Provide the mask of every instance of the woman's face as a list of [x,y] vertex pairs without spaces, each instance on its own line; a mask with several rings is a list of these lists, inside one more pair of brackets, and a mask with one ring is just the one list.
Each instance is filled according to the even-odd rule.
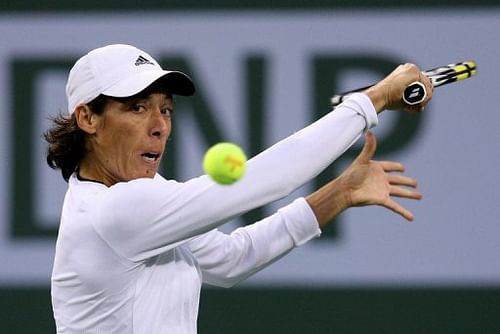
[[118,100],[112,99],[107,102],[103,114],[94,115],[97,119],[95,131],[89,142],[90,148],[86,165],[87,175],[110,186],[118,182],[127,181],[139,178],[153,178],[158,169],[166,144],[171,132],[171,118],[173,110],[173,102],[172,97],[162,93],[153,93],[144,97]]

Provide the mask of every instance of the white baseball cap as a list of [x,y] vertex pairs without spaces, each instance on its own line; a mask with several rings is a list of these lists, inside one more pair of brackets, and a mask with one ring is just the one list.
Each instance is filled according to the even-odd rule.
[[195,87],[190,77],[179,71],[173,71],[163,70],[156,60],[147,53],[133,46],[121,44],[114,44],[92,50],[78,60],[70,71],[66,87],[66,92],[69,114],[72,114],[78,105],[90,102],[101,94],[114,97],[125,97],[132,96],[140,92],[159,79],[163,79],[168,92],[175,95],[192,96],[195,91]]

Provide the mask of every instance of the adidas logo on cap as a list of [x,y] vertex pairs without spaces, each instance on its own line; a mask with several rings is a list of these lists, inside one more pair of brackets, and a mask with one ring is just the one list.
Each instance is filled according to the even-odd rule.
[[136,59],[135,64],[135,66],[143,65],[147,64],[154,65],[151,61],[146,58],[142,56],[140,56]]

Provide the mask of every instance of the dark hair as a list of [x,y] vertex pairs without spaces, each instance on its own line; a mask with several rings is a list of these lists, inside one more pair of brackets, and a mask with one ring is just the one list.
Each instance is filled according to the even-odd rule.
[[[54,169],[60,169],[64,180],[68,181],[70,176],[76,169],[86,153],[85,136],[85,132],[79,128],[74,114],[66,116],[61,113],[52,119],[53,126],[43,134],[44,138],[49,144],[47,149],[46,160],[49,166]],[[93,113],[102,114],[108,97],[100,94],[97,98],[87,104]]]

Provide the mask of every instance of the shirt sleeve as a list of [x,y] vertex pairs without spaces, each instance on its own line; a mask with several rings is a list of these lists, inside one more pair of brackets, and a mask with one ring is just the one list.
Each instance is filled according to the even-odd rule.
[[101,218],[92,222],[97,232],[116,252],[133,261],[138,261],[161,253],[189,239],[213,229],[229,220],[250,210],[284,197],[316,176],[351,146],[365,130],[377,125],[377,116],[370,99],[364,94],[356,93],[330,113],[308,126],[277,143],[248,161],[246,175],[238,182],[230,186],[217,185],[206,176],[198,177],[183,183],[168,181],[157,175],[154,179],[139,179],[124,183],[115,184],[106,191],[98,205],[101,209]]
[[269,265],[286,254],[296,246],[300,246],[313,238],[318,237],[321,233],[314,214],[304,198],[299,198],[289,205],[282,208],[275,214],[253,224],[237,229],[229,235],[216,230],[211,231],[193,239],[189,243],[190,248],[197,260],[202,272],[204,283],[224,287],[230,287]]

